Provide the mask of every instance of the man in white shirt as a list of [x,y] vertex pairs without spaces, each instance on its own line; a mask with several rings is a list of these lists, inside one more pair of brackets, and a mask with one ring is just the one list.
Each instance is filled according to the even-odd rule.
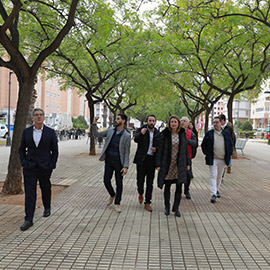
[[22,136],[21,144],[19,150],[20,161],[23,168],[24,185],[25,195],[25,222],[20,228],[23,232],[33,225],[33,220],[36,204],[36,192],[37,182],[38,180],[41,189],[43,205],[44,207],[43,217],[48,217],[51,213],[51,186],[50,177],[53,170],[56,166],[58,155],[58,149],[57,138],[54,130],[44,125],[44,121],[45,117],[43,109],[39,108],[35,108],[32,114],[34,125],[24,129]]
[[147,124],[137,130],[135,134],[134,140],[137,144],[137,150],[134,159],[134,163],[137,164],[137,189],[139,194],[138,198],[140,205],[144,199],[144,189],[145,177],[146,179],[146,184],[145,201],[144,206],[147,211],[152,212],[151,201],[152,197],[153,183],[155,175],[155,168],[156,166],[155,161],[157,149],[158,144],[159,132],[155,127],[156,121],[156,117],[153,115],[149,115],[146,120]]

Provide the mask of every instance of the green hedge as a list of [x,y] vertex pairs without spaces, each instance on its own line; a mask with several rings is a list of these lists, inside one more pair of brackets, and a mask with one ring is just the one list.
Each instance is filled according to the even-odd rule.
[[255,134],[254,136],[255,131],[239,131],[238,134],[239,134],[239,138],[246,138],[246,133],[250,134],[249,135],[249,138],[255,138]]

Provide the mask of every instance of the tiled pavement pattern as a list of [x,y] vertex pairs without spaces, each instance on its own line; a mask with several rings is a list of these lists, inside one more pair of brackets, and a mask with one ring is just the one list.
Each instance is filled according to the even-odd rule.
[[[102,183],[103,165],[97,158],[80,154],[88,151],[84,140],[60,142],[61,157],[51,179],[54,184],[71,185],[65,191],[57,195],[53,201],[52,215],[48,218],[42,218],[42,209],[37,209],[33,227],[23,233],[19,229],[24,217],[22,206],[0,205],[0,269],[117,269],[165,269],[270,269],[270,187],[269,164],[257,162],[251,159],[233,160],[232,174],[226,176],[220,192],[222,196],[216,204],[211,204],[208,177],[208,170],[200,150],[193,164],[194,178],[191,185],[192,200],[182,199],[180,209],[182,217],[177,219],[172,214],[166,218],[163,212],[163,193],[155,185],[152,205],[154,210],[152,213],[146,212],[137,200],[136,181],[136,167],[132,164],[128,173],[124,180],[124,188],[121,214],[117,214],[112,208],[105,206],[108,196]],[[135,146],[133,143],[131,162],[133,158]]]

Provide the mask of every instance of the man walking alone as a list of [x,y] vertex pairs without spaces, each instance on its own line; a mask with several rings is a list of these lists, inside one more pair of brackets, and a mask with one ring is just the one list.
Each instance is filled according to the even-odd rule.
[[[127,120],[127,116],[123,114],[118,114],[115,120],[115,128],[111,128],[101,132],[98,132],[96,124],[99,117],[95,118],[92,125],[92,132],[95,137],[106,137],[104,146],[99,161],[105,161],[104,184],[110,196],[107,202],[107,206],[111,205],[114,201],[114,208],[116,212],[121,213],[120,201],[121,202],[123,186],[123,176],[127,174],[128,169],[129,165],[129,158],[130,150],[131,138],[130,134],[126,131],[124,127]],[[115,173],[116,187],[116,193],[114,190],[111,183],[113,172]]]
[[140,204],[144,201],[144,183],[146,178],[145,207],[145,209],[150,212],[152,212],[151,201],[152,197],[153,183],[155,175],[155,161],[157,149],[158,142],[159,132],[155,127],[156,121],[156,117],[153,115],[149,115],[146,120],[147,124],[137,130],[134,140],[138,145],[134,160],[134,163],[137,164],[137,188],[139,195],[138,199]]
[[43,124],[45,119],[44,110],[40,108],[35,108],[32,114],[34,125],[24,129],[19,150],[20,161],[23,168],[24,185],[25,193],[25,222],[20,228],[23,232],[33,225],[33,220],[36,204],[36,193],[37,181],[39,181],[40,189],[41,187],[42,200],[44,208],[43,217],[48,217],[51,213],[51,184],[50,179],[53,169],[56,168],[56,164],[58,156],[58,149],[57,138],[54,130]]

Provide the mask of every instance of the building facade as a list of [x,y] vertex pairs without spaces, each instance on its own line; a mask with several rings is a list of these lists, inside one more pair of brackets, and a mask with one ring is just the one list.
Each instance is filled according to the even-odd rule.
[[[44,75],[39,76],[35,86],[37,97],[35,107],[43,108],[45,112],[45,123],[50,126],[54,127],[59,126],[59,128],[67,128],[72,126],[71,117],[77,117],[81,115],[85,116],[85,119],[89,119],[89,110],[86,102],[84,96],[79,96],[76,90],[70,88],[65,91],[61,91],[60,88],[59,81],[55,79],[46,79]],[[11,73],[8,69],[0,67],[0,112],[1,122],[7,124],[8,112],[9,106],[10,108],[10,116],[11,130],[14,123],[14,117],[16,110],[19,89],[17,79],[15,74]],[[9,97],[10,98],[10,107],[9,105]]]
[[266,88],[265,90],[256,100],[256,102],[251,104],[251,116],[253,129],[265,131],[270,131],[270,90],[268,87],[268,91]]

